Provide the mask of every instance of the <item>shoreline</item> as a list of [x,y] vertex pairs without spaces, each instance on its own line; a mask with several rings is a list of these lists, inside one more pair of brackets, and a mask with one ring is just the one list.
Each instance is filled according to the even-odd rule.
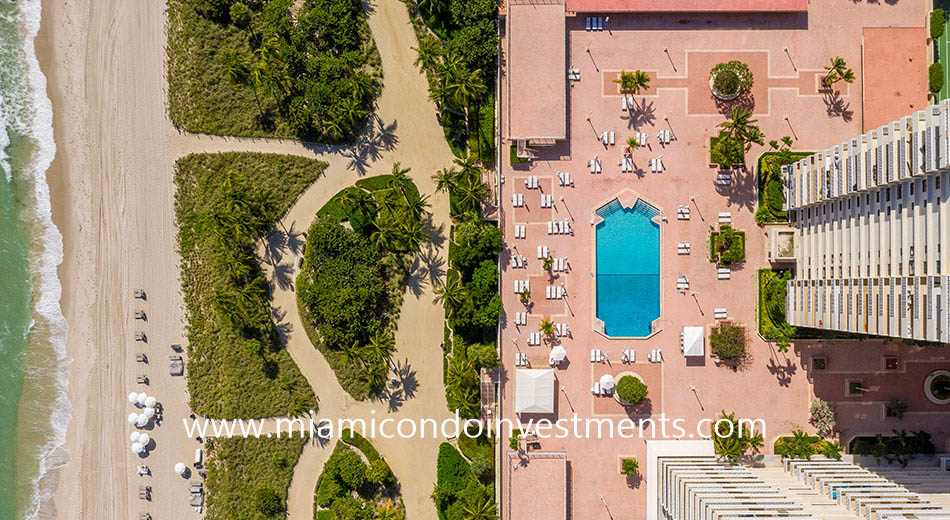
[[[59,231],[62,241],[63,261],[57,266],[57,274],[61,288],[60,309],[67,323],[70,323],[70,306],[72,290],[71,278],[73,270],[74,239],[68,231],[75,217],[66,209],[70,206],[65,202],[70,199],[69,184],[66,174],[69,153],[64,146],[58,146],[55,155],[46,172],[46,181],[49,186],[51,218],[52,223]],[[64,132],[61,108],[65,106],[61,89],[61,71],[54,65],[55,57],[59,54],[53,41],[54,31],[51,26],[60,14],[60,7],[49,0],[41,0],[41,18],[39,30],[33,42],[35,55],[41,71],[46,79],[46,95],[53,107],[52,116],[54,142],[59,143]],[[76,423],[81,419],[74,409],[65,431],[66,440],[59,448],[60,464],[50,468],[40,478],[35,491],[45,488],[45,499],[39,503],[38,518],[56,518],[55,498],[65,491],[63,487],[63,468],[68,465],[75,450],[72,439]],[[73,403],[72,394],[80,387],[75,380],[81,365],[70,347],[69,336],[67,336],[66,354],[74,359],[68,371],[66,396],[69,403]]]

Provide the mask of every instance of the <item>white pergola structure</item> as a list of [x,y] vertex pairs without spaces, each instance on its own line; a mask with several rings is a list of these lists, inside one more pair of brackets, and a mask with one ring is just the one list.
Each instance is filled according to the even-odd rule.
[[515,413],[554,413],[555,379],[553,369],[516,369],[515,408]]

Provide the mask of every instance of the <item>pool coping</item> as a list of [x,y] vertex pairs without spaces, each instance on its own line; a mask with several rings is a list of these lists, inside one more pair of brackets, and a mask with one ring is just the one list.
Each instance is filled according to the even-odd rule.
[[[592,280],[591,299],[591,326],[596,333],[609,340],[647,340],[663,331],[662,320],[664,313],[663,285],[664,281],[663,268],[663,242],[662,223],[667,221],[662,207],[629,188],[623,188],[611,196],[591,206],[590,214],[591,234],[591,276]],[[596,251],[596,226],[605,220],[596,212],[616,199],[624,209],[632,209],[641,198],[647,204],[656,209],[658,213],[649,220],[657,224],[659,231],[658,260],[659,296],[659,316],[650,323],[651,332],[644,336],[609,336],[604,332],[605,325],[603,321],[597,317],[597,289],[596,278],[597,274]]]

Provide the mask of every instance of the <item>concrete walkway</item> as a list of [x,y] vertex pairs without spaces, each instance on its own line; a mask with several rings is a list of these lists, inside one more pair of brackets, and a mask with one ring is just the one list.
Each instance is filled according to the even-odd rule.
[[[286,214],[267,241],[285,243],[286,231],[294,235],[307,230],[319,208],[333,195],[363,176],[389,173],[395,161],[411,169],[410,175],[423,194],[431,194],[431,243],[416,259],[399,318],[394,359],[405,384],[397,386],[385,400],[356,402],[343,391],[328,363],[309,341],[298,314],[292,280],[296,277],[300,251],[278,248],[279,253],[263,265],[273,285],[273,309],[279,323],[285,327],[288,350],[320,399],[319,419],[351,418],[368,420],[387,418],[417,420],[424,417],[439,420],[449,417],[445,404],[442,371],[443,307],[433,302],[433,282],[444,277],[449,219],[448,196],[436,192],[431,175],[443,167],[451,166],[453,158],[437,120],[435,105],[428,99],[427,80],[414,64],[416,39],[405,5],[398,0],[382,0],[367,6],[368,20],[383,62],[384,86],[374,121],[354,145],[330,146],[290,140],[223,137],[183,134],[172,136],[172,148],[178,157],[193,153],[237,151],[289,154],[321,160],[329,164],[324,176],[307,189]],[[436,455],[441,438],[411,439],[377,439],[372,440],[399,480],[408,518],[433,518],[437,515],[430,497],[436,478]],[[323,446],[313,441],[306,446],[295,469],[288,496],[288,520],[312,520],[314,486],[334,443]],[[275,283],[275,266],[281,266],[278,272],[292,283]]]

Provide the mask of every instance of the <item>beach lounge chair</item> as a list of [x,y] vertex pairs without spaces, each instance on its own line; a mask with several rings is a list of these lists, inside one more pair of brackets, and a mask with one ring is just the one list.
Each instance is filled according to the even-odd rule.
[[147,321],[147,317],[144,311],[140,310],[138,310],[134,312],[134,317],[135,319],[139,319],[145,321]]
[[726,268],[719,268],[718,271],[718,279],[722,280],[725,279],[730,279],[731,272],[730,269]]
[[608,133],[609,132],[605,131],[601,134],[600,139],[601,141],[604,146],[608,146]]
[[664,168],[662,161],[662,155],[655,159],[655,162],[657,173],[661,173],[663,172]]
[[690,246],[689,242],[680,242],[677,246],[677,253],[680,255],[689,255],[690,253]]
[[590,173],[596,173],[596,167],[595,162],[593,159],[588,161],[588,165],[590,170]]
[[136,341],[146,342],[147,344],[147,337],[145,333],[141,331],[137,331],[134,336]]
[[690,220],[690,209],[688,205],[679,205],[677,208],[677,220]]
[[589,16],[585,18],[585,30],[588,31],[592,30],[592,17]]
[[548,246],[542,246],[542,249],[543,257],[548,257],[549,255],[549,250]]
[[137,375],[136,378],[136,382],[139,384],[149,385],[149,380],[147,376],[145,375]]
[[567,234],[572,234],[573,232],[572,228],[571,228],[569,220],[565,219],[562,222],[562,233]]
[[590,360],[592,363],[596,362],[597,358],[597,350],[595,349],[591,349],[590,354]]
[[178,355],[170,355],[169,358],[169,374],[172,376],[182,376],[184,372],[184,365],[183,361],[182,356]]
[[600,160],[600,159],[595,157],[595,163],[596,173],[598,173],[598,174],[602,172],[602,164]]
[[148,364],[148,360],[147,357],[145,353],[139,353],[137,354],[136,355],[136,361],[139,362]]
[[615,132],[610,130],[608,138],[609,143],[610,147],[615,145]]
[[714,318],[718,320],[723,320],[727,319],[727,309],[725,308],[715,308],[714,311]]
[[662,356],[662,352],[660,348],[656,348],[655,350],[655,354],[654,359],[659,363],[663,361]]
[[718,222],[721,224],[731,224],[731,212],[719,212],[718,215]]
[[553,224],[550,220],[547,224],[547,232],[549,235],[553,234]]
[[551,297],[552,291],[551,293],[552,286],[546,286],[545,293],[546,300],[547,299],[551,299],[552,295]]
[[146,300],[147,298],[145,291],[142,289],[138,288],[133,290],[133,297],[139,299]]
[[593,395],[598,396],[600,395],[600,386],[598,381],[595,381],[591,387],[591,391]]
[[628,110],[627,99],[625,95],[621,95],[621,107],[622,111],[626,111]]
[[603,17],[596,17],[596,30],[601,31],[603,30]]

